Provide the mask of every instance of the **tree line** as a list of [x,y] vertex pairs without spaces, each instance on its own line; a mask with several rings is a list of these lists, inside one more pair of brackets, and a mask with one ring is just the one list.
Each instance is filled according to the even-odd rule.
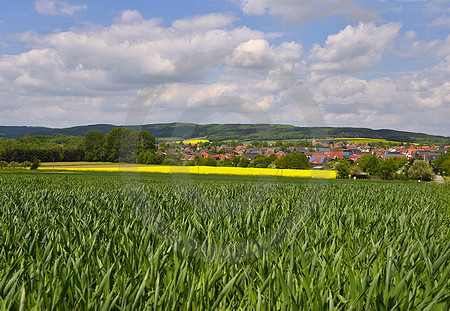
[[101,131],[90,131],[83,137],[57,135],[53,136],[25,136],[15,140],[0,139],[0,160],[8,163],[13,162],[21,163],[26,162],[32,162],[37,159],[43,162],[55,162],[62,161],[66,162],[87,161],[99,161],[118,162],[135,163],[139,154],[145,152],[153,152],[156,150],[155,143],[155,138],[149,131],[134,131],[124,128],[116,128],[104,135]]

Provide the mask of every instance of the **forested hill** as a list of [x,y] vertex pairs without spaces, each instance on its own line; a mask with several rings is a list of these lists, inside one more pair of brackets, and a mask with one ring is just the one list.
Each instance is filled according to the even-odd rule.
[[192,138],[205,137],[211,141],[230,140],[240,140],[244,141],[253,140],[280,140],[314,138],[321,139],[328,137],[345,138],[351,138],[358,137],[384,139],[392,141],[411,142],[421,143],[428,142],[442,145],[450,143],[450,137],[441,136],[385,129],[377,130],[366,128],[338,127],[299,127],[290,125],[270,124],[214,124],[200,125],[188,123],[163,123],[159,124],[150,124],[139,126],[119,126],[107,124],[101,124],[63,128],[30,127],[24,126],[0,126],[0,137],[12,139],[28,135],[47,135],[60,134],[72,136],[84,136],[88,131],[95,130],[106,133],[117,127],[124,127],[134,130],[147,130],[158,138]]

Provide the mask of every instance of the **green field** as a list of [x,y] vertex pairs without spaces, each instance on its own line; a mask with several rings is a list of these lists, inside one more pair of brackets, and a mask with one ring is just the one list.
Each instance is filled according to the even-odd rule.
[[450,242],[449,223],[450,189],[448,185],[408,182],[350,181],[251,177],[100,173],[14,172],[0,172],[0,309],[115,310],[145,309],[196,310],[228,309],[263,310],[448,310],[450,303]]

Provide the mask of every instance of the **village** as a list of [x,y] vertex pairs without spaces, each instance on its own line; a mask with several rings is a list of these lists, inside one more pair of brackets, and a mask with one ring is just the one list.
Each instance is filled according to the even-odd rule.
[[[197,142],[171,142],[159,144],[157,153],[165,157],[170,156],[188,162],[197,159],[210,159],[209,163],[214,165],[213,159],[217,161],[224,161],[238,157],[246,159],[250,162],[255,160],[255,158],[270,157],[273,159],[280,158],[289,154],[298,153],[304,154],[308,159],[311,168],[318,170],[323,169],[332,168],[333,164],[345,158],[352,163],[357,163],[362,155],[366,154],[374,155],[383,160],[391,158],[420,159],[430,163],[449,150],[450,146],[434,146],[411,144],[394,145],[393,143],[380,147],[381,143],[351,143],[343,141],[339,142],[313,140],[309,142],[302,141],[298,142],[252,142],[239,144],[234,141],[226,143],[212,143],[207,141]],[[203,163],[208,166],[208,161]]]

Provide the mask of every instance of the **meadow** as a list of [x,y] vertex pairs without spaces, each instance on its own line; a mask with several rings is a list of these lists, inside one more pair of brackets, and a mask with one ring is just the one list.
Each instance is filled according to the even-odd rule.
[[450,281],[449,186],[427,183],[305,179],[268,176],[228,176],[181,174],[156,174],[133,172],[15,172],[11,170],[0,173],[0,309],[108,310],[151,309],[192,310],[448,310],[450,303]]

